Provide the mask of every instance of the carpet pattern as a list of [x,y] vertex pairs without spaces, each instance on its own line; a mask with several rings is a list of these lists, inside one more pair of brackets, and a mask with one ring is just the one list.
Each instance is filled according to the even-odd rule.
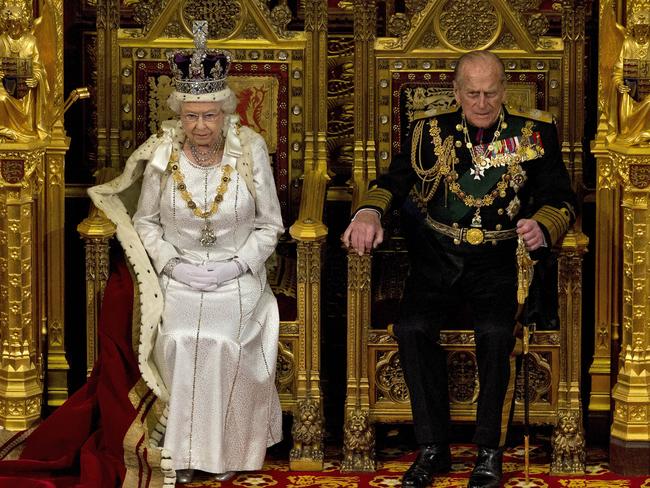
[[[196,488],[244,487],[254,488],[277,487],[300,488],[351,488],[364,487],[389,488],[401,486],[401,477],[416,457],[416,452],[405,452],[399,449],[384,449],[378,456],[378,470],[373,473],[340,473],[340,462],[331,453],[322,472],[292,472],[286,459],[268,459],[261,471],[239,474],[227,482],[211,481],[199,473],[193,482],[182,486]],[[650,477],[624,477],[609,471],[606,452],[602,450],[590,449],[587,456],[587,471],[582,475],[549,476],[550,454],[540,446],[531,446],[530,483],[526,484],[523,469],[523,447],[512,448],[506,451],[503,464],[504,476],[502,486],[508,488],[650,488]],[[476,457],[476,450],[474,446],[452,445],[453,464],[451,473],[436,477],[431,486],[435,488],[465,488]]]

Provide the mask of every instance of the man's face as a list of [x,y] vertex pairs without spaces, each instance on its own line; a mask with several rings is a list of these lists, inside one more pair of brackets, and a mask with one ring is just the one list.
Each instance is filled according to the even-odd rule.
[[502,105],[505,100],[505,83],[502,81],[500,67],[491,61],[479,59],[469,61],[463,64],[457,80],[454,81],[454,92],[455,98],[462,109],[469,124],[480,128],[487,128],[495,123],[501,110]]

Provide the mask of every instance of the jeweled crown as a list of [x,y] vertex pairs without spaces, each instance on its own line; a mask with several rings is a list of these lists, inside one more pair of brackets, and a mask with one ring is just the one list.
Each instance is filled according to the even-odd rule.
[[230,53],[222,50],[206,49],[207,35],[207,21],[193,21],[193,33],[195,49],[191,50],[182,50],[168,53],[167,57],[173,74],[173,81],[177,92],[196,95],[218,92],[226,88],[226,80],[231,61]]

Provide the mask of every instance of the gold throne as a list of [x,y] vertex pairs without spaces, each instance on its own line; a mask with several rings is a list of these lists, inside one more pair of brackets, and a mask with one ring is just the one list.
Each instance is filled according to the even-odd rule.
[[[417,113],[448,107],[452,102],[451,85],[455,63],[462,52],[474,49],[492,49],[504,60],[508,79],[508,102],[514,105],[550,111],[558,120],[564,156],[577,188],[581,179],[580,150],[570,111],[575,110],[562,100],[573,96],[569,68],[576,64],[576,53],[585,48],[569,38],[562,39],[531,28],[523,8],[495,2],[451,2],[432,0],[409,7],[411,11],[387,13],[387,24],[391,37],[376,37],[361,24],[356,53],[355,70],[365,70],[369,79],[377,82],[367,92],[357,89],[356,107],[362,107],[365,126],[355,132],[355,145],[370,149],[355,153],[353,209],[363,197],[369,182],[377,175],[387,170],[392,154],[399,151],[409,123]],[[344,471],[374,471],[374,423],[393,423],[411,421],[408,390],[400,367],[396,341],[390,332],[408,268],[405,246],[399,234],[399,213],[395,212],[387,218],[385,243],[370,256],[348,255],[348,356],[344,435]],[[530,419],[533,424],[554,424],[552,472],[583,472],[585,457],[580,392],[581,268],[587,242],[578,225],[568,233],[555,251],[556,265],[551,269],[557,275],[557,329],[537,330],[532,337],[528,362],[531,374]],[[447,354],[452,421],[467,421],[475,419],[478,378],[472,330],[449,329],[442,332],[441,338]],[[514,419],[519,422],[523,416],[523,381],[518,377]],[[570,28],[571,16],[585,15],[585,11],[571,11],[568,4],[563,14],[564,28]],[[374,1],[355,7],[355,15],[373,15]]]
[[[174,116],[165,103],[172,88],[166,54],[168,50],[192,47],[191,25],[193,20],[208,20],[209,32],[208,47],[229,50],[233,57],[228,81],[240,99],[237,110],[242,122],[263,135],[270,151],[277,190],[287,231],[267,265],[272,287],[278,298],[281,322],[276,382],[283,410],[294,414],[291,468],[298,470],[321,470],[323,465],[323,415],[319,376],[320,346],[320,291],[321,249],[328,231],[322,222],[326,181],[324,142],[325,113],[312,105],[324,85],[325,77],[318,57],[324,49],[326,24],[316,22],[325,7],[323,2],[312,2],[303,12],[305,31],[296,31],[286,28],[295,15],[284,2],[270,10],[264,2],[187,2],[169,1],[159,12],[149,9],[151,1],[136,2],[145,15],[143,27],[129,28],[98,21],[98,52],[99,66],[97,98],[112,102],[98,108],[100,174],[118,172],[132,151],[158,129],[161,122]],[[89,372],[95,362],[97,318],[108,274],[108,243],[114,232],[113,226],[95,208],[77,229],[86,242],[87,330],[87,367]],[[119,12],[107,12],[110,18],[119,18]]]

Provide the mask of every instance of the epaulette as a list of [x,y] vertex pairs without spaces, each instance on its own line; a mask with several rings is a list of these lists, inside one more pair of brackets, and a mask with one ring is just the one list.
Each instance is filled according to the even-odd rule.
[[418,111],[414,112],[412,120],[414,121],[419,119],[428,118],[458,111],[460,106],[456,105],[452,105],[451,107],[441,108],[434,108],[424,111]]
[[554,120],[554,116],[549,112],[543,111],[538,109],[534,109],[523,107],[514,107],[510,105],[507,105],[508,113],[517,116],[519,116],[537,121],[548,123],[552,123]]

